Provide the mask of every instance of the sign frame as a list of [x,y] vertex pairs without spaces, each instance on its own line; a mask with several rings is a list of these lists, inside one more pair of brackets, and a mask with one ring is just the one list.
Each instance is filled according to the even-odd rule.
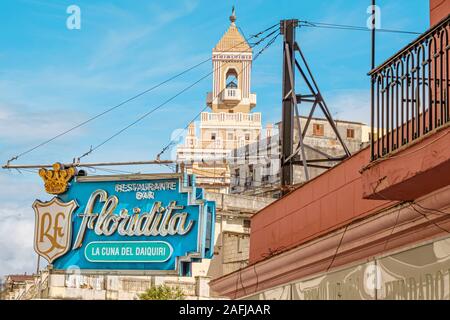
[[[195,188],[195,176],[178,173],[166,173],[164,174],[136,174],[114,175],[80,176],[74,176],[74,182],[81,185],[94,182],[114,182],[119,183],[123,182],[161,180],[174,180],[178,183],[176,192],[179,194],[183,193],[187,194],[187,203],[180,203],[183,207],[194,206],[198,206],[198,217],[190,221],[195,221],[196,227],[196,250],[192,250],[188,251],[183,255],[172,257],[175,261],[175,269],[147,269],[97,268],[79,268],[79,274],[126,274],[133,275],[137,274],[142,275],[190,275],[191,271],[191,263],[201,261],[201,259],[211,259],[214,254],[214,230],[216,217],[215,210],[215,202],[204,199],[204,190]],[[62,267],[56,258],[49,262],[53,273],[65,273],[71,266]],[[146,235],[142,242],[166,242],[170,248],[170,255],[165,261],[171,260],[174,249],[170,241],[164,241],[159,238],[152,240]],[[73,211],[73,216],[71,220],[71,228],[72,233],[77,233],[73,218],[81,213],[76,211],[82,209],[78,205]],[[71,182],[67,191],[57,197],[55,197],[50,201],[58,201],[62,203],[67,196],[73,182]],[[83,250],[84,258],[89,262],[85,253],[86,247],[90,244],[86,243],[75,250]],[[146,261],[148,262],[135,261],[138,263],[159,263],[159,261]],[[116,242],[115,239],[108,241],[92,241],[89,243],[96,242]],[[122,240],[127,243],[140,242],[135,240]],[[210,226],[210,230],[205,230],[209,219]],[[208,248],[206,247],[207,235],[210,242]],[[58,258],[65,255],[69,249],[62,253]],[[109,262],[91,262],[93,263],[104,264]],[[75,240],[71,238],[70,248]],[[129,263],[134,263],[134,261],[123,261]],[[93,232],[93,230],[88,230],[88,232]],[[71,201],[77,201],[72,198]],[[154,202],[159,201],[156,198]]]

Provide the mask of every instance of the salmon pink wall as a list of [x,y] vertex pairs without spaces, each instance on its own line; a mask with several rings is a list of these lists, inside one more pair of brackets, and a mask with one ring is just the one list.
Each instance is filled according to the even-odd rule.
[[360,169],[369,163],[370,148],[366,148],[323,174],[310,181],[283,198],[271,204],[253,216],[252,221],[250,248],[250,264],[264,259],[274,253],[294,247],[320,235],[335,229],[352,220],[368,215],[397,202],[378,200],[366,200],[362,198],[363,190]]
[[430,0],[430,26],[434,26],[436,24],[450,13],[450,0]]

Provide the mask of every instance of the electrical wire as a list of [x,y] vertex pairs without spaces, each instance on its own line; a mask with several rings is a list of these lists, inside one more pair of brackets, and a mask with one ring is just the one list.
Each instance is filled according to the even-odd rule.
[[[90,150],[85,153],[79,157],[77,157],[78,161],[82,158],[87,156],[107,143],[125,131],[138,123],[153,113],[167,104],[205,79],[215,72],[215,68],[209,72],[196,81],[186,87],[157,106],[147,112],[135,120],[112,135],[94,147],[91,146]],[[266,39],[276,32],[279,32],[279,30],[275,30],[269,34],[258,41],[257,46],[261,43]],[[255,57],[255,60],[268,46],[266,45]],[[272,44],[278,35],[269,41],[269,45]]]
[[444,228],[438,224],[434,221],[432,221],[428,218],[427,214],[424,213],[417,209],[415,206],[416,203],[415,202],[411,202],[411,206],[414,211],[418,213],[422,216],[429,222],[431,223],[438,228],[443,231],[450,234],[450,231]]
[[[371,28],[366,27],[350,25],[336,24],[316,22],[307,21],[303,20],[299,20],[299,24],[298,27],[308,27],[323,28],[343,30],[361,31],[372,32]],[[418,32],[399,30],[389,29],[375,28],[375,32],[393,33],[406,34],[419,35],[422,33]]]
[[337,245],[336,250],[330,263],[326,271],[327,273],[333,265],[343,241],[343,239],[351,223],[350,223],[346,225],[344,231],[343,229],[342,235],[339,242],[338,247]]
[[[244,292],[244,296],[248,295],[247,294],[246,289],[243,283],[242,276],[242,272],[243,268],[247,267],[246,266],[246,262],[245,261],[241,261],[240,264],[239,278],[241,283],[241,286]],[[244,265],[242,268],[242,264]]]
[[[421,212],[414,206],[418,206],[424,210],[430,211],[434,211],[440,214],[446,215],[450,214],[436,209],[423,207],[415,201],[406,201],[402,203],[399,204],[401,205],[404,203],[409,203],[408,209],[409,208],[411,208],[422,216],[429,222],[433,224],[438,228],[443,231],[450,234],[450,231],[442,227],[435,222],[430,220],[429,219],[426,213]],[[372,187],[373,193],[381,197],[385,200],[387,201],[391,201],[379,192],[376,191],[376,189],[381,183],[381,179],[376,187]],[[403,208],[399,208],[397,215],[396,221],[391,231],[390,236],[392,235],[394,230],[398,223],[400,212]],[[388,238],[385,243],[384,250],[386,249],[389,238]]]
[[[162,149],[157,155],[156,159],[160,159],[161,155],[166,151],[173,145],[177,142],[176,141],[179,137],[184,131],[180,131],[176,137],[174,138],[165,146]],[[258,57],[274,43],[276,39],[279,35],[279,33],[276,36],[269,40],[267,44],[256,54],[253,60],[253,62],[257,60]],[[197,113],[195,117],[190,121],[188,123],[184,128],[184,130],[188,130],[187,129],[201,114],[203,112],[209,107],[205,106],[199,113]],[[275,30],[260,40],[254,45],[252,47],[258,45],[266,39],[275,33],[280,31],[279,30]],[[248,65],[246,67],[242,69],[238,76],[245,70]]]
[[449,212],[445,212],[437,209],[432,208],[428,208],[423,206],[416,202],[413,203],[422,209],[428,211],[432,211],[438,214],[445,215],[450,215],[450,213]]
[[[34,146],[29,149],[14,156],[9,159],[6,164],[7,165],[21,157],[65,135],[79,128],[104,115],[134,100],[150,92],[175,79],[204,64],[212,59],[210,56],[209,58],[202,61],[167,79],[137,94],[119,103],[84,121],[54,136]],[[278,24],[275,24],[251,36],[250,38],[257,38],[268,31],[278,26]],[[235,45],[237,46],[243,43],[242,42]]]
[[401,210],[402,210],[405,208],[401,206],[403,204],[400,204],[400,208],[398,209],[396,219],[394,224],[391,230],[389,237],[387,237],[387,238],[384,245],[383,251],[385,251],[389,242],[390,238],[393,234],[396,227],[397,227],[400,215]]
[[134,172],[122,170],[106,168],[95,167],[91,166],[83,166],[80,168],[86,167],[84,168],[92,169],[109,173],[127,174],[136,174],[139,172]]

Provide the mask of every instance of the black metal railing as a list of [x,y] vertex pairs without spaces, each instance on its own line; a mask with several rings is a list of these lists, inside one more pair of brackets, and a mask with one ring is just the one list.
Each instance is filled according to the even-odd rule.
[[449,84],[449,42],[448,38],[450,15],[381,65],[370,72],[372,85],[371,92],[371,153],[372,161],[388,155],[392,152],[433,131],[448,123],[450,119],[448,94]]

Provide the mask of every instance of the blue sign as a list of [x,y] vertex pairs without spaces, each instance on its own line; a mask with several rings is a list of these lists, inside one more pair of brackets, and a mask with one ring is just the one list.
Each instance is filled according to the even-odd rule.
[[184,176],[177,174],[164,175],[84,176],[75,177],[67,191],[58,198],[64,203],[76,203],[71,216],[70,241],[69,247],[64,254],[53,261],[53,269],[66,269],[75,267],[92,270],[148,270],[169,271],[183,275],[189,274],[190,263],[205,258],[210,259],[213,254],[213,248],[215,213],[215,202],[203,200],[203,190],[195,188],[195,180],[193,176]]

